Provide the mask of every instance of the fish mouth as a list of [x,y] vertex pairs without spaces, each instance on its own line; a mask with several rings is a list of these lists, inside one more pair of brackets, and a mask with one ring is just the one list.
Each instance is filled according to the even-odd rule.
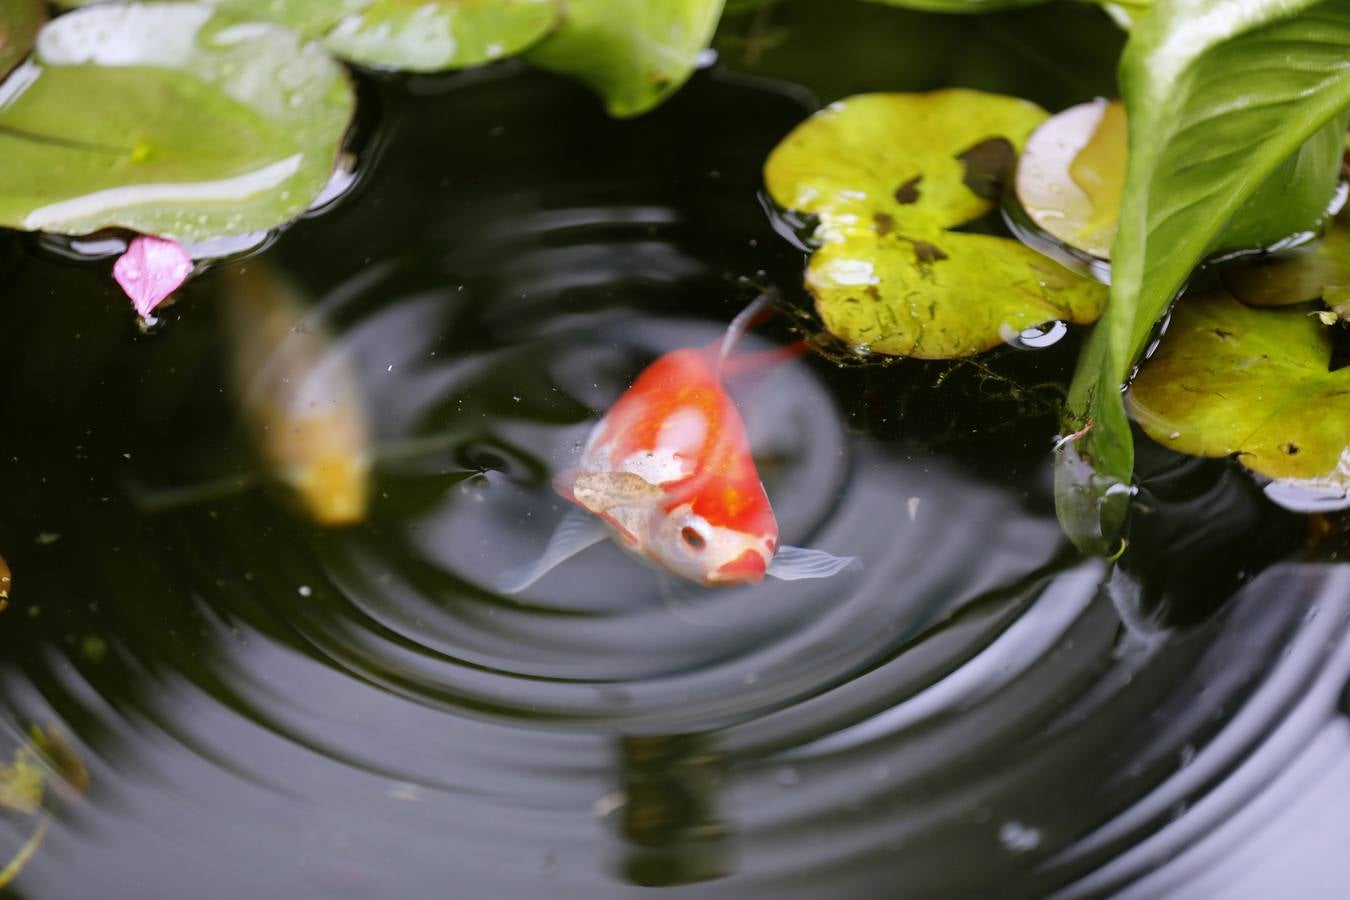
[[747,550],[733,560],[720,566],[709,575],[709,582],[716,584],[731,584],[735,583],[758,584],[762,582],[765,576],[767,563],[763,555],[754,550]]

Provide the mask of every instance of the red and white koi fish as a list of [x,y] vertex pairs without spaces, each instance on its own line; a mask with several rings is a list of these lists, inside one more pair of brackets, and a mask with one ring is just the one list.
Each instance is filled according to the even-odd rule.
[[754,464],[744,423],[723,382],[723,376],[796,355],[798,346],[737,358],[729,356],[737,341],[768,306],[762,297],[734,319],[724,337],[709,347],[677,349],[662,356],[646,368],[593,429],[577,466],[554,478],[556,492],[578,506],[563,519],[539,561],[504,576],[499,587],[509,594],[524,589],[561,562],[609,536],[625,549],[677,575],[705,586],[759,584],[766,575],[785,580],[829,577],[857,562],[820,551],[779,545],[777,521]]

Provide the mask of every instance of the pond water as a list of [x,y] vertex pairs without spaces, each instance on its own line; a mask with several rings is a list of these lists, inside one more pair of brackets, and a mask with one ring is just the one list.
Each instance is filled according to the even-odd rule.
[[[337,205],[288,229],[260,258],[307,293],[303,346],[356,379],[375,452],[371,512],[358,526],[311,525],[281,489],[265,484],[236,404],[222,271],[197,277],[151,333],[139,334],[103,262],[74,262],[35,240],[6,238],[0,249],[6,358],[0,547],[15,571],[15,596],[0,622],[6,738],[15,746],[30,723],[59,723],[90,770],[89,794],[57,821],[14,889],[23,897],[634,897],[661,886],[676,897],[1270,896],[1293,883],[1332,896],[1350,770],[1344,689],[1350,673],[1350,572],[1335,562],[1347,541],[1336,525],[1314,545],[1307,518],[1278,510],[1236,465],[1183,458],[1141,440],[1139,507],[1119,566],[1074,554],[1054,519],[1049,451],[1080,336],[958,364],[847,365],[809,354],[755,382],[739,399],[785,541],[860,557],[863,567],[828,580],[706,591],[675,586],[608,544],[586,551],[515,598],[492,592],[493,573],[538,555],[564,508],[550,487],[597,417],[657,354],[710,341],[764,287],[803,308],[802,253],[780,234],[760,203],[760,167],[769,150],[820,102],[860,90],[964,85],[1022,95],[1055,109],[1109,90],[1119,36],[1089,9],[1057,6],[972,20],[891,11],[802,1],[724,23],[720,58],[653,115],[617,123],[582,88],[508,64],[449,77],[362,78],[358,183]],[[791,342],[802,320],[786,315],[755,331],[752,348]],[[17,850],[29,826],[13,821],[3,840]]]

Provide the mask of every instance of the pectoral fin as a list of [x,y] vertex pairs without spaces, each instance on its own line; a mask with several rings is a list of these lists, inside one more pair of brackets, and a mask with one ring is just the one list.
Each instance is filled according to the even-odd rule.
[[504,571],[495,580],[495,587],[499,592],[509,594],[518,593],[531,585],[553,568],[591,546],[607,538],[609,532],[603,521],[580,509],[570,509],[559,523],[541,556],[534,562],[524,566]]
[[855,557],[838,557],[824,551],[788,546],[781,546],[766,568],[766,575],[785,581],[826,578],[834,575],[848,568],[861,568],[861,562]]
[[577,503],[596,514],[604,514],[614,507],[627,506],[637,506],[664,501],[666,494],[663,488],[632,472],[617,471],[613,472],[584,472],[577,474],[571,486],[571,494]]

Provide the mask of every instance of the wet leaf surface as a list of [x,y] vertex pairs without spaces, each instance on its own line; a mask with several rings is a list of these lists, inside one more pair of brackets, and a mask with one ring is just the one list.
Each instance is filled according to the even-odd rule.
[[37,33],[46,18],[44,4],[39,0],[7,0],[0,8],[0,78],[2,78],[24,59],[31,49]]
[[722,0],[568,0],[560,27],[526,55],[529,61],[546,69],[577,78],[599,92],[611,114],[618,117],[636,116],[653,108],[681,86],[695,69],[700,55],[708,46],[722,10]]
[[1266,307],[1291,305],[1321,299],[1340,318],[1350,317],[1350,218],[1343,212],[1333,222],[1321,240],[1281,255],[1249,264],[1242,262],[1224,268],[1220,273],[1225,287],[1238,299],[1251,306]]
[[0,113],[0,225],[76,235],[115,225],[186,242],[275,227],[303,212],[328,181],[354,106],[351,88],[341,68],[317,46],[278,26],[257,22],[241,23],[200,4],[165,4],[95,6],[57,17],[40,32],[33,62],[14,72],[7,86],[14,94]]
[[1118,102],[1098,101],[1074,106],[1055,115],[1032,134],[1017,169],[1016,188],[1019,200],[1033,222],[1058,240],[1099,258],[1109,258],[1116,231],[1125,175],[1127,150],[1124,106]]
[[966,90],[950,90],[924,94],[864,94],[830,105],[794,130],[772,153],[764,169],[768,190],[780,207],[816,216],[820,222],[812,237],[820,246],[812,255],[806,279],[828,331],[857,348],[892,355],[938,358],[964,357],[998,345],[1011,335],[1052,320],[1091,322],[1100,314],[1106,291],[1012,239],[949,231],[988,212],[1012,160],[1012,152],[1045,117],[1043,110],[1023,100]]
[[1350,490],[1350,368],[1332,371],[1333,331],[1305,309],[1261,310],[1249,308],[1222,291],[1179,301],[1158,352],[1144,364],[1128,395],[1128,405],[1139,424],[1156,441],[1180,452],[1215,457],[1234,455],[1254,472],[1319,490]]
[[1118,237],[1113,243],[1111,302],[1104,318],[1085,344],[1069,394],[1064,430],[1072,433],[1092,421],[1092,430],[1059,459],[1056,508],[1065,531],[1079,548],[1104,552],[1123,523],[1134,459],[1131,433],[1121,399],[1121,388],[1153,334],[1155,327],[1194,269],[1207,256],[1228,249],[1264,246],[1320,223],[1335,185],[1343,145],[1350,78],[1343,49],[1350,40],[1350,11],[1343,4],[1276,0],[1235,3],[1222,0],[1188,0],[1157,6],[1137,21],[1120,64],[1120,87],[1129,116],[1130,150]]
[[432,71],[466,67],[517,54],[532,45],[554,28],[559,18],[559,7],[555,0],[437,0],[413,4],[405,0],[377,0],[343,19],[324,35],[325,46],[348,60],[372,66],[417,71]]
[[[415,71],[437,71],[469,67],[516,54],[538,41],[556,25],[560,15],[559,0],[206,0],[222,12],[242,20],[275,22],[308,37],[320,39],[330,51],[352,62],[378,68]],[[65,0],[68,6],[90,5],[90,0]]]

